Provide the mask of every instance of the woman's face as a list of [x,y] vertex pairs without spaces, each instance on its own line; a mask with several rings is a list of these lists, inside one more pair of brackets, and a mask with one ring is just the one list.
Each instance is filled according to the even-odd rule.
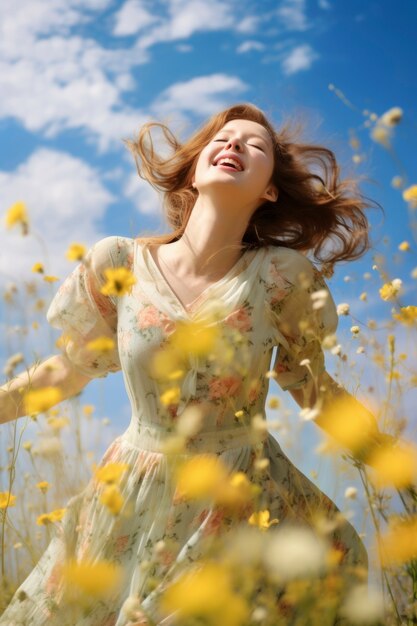
[[[217,132],[200,153],[193,179],[194,186],[200,193],[209,188],[216,188],[224,191],[233,190],[234,197],[241,196],[245,203],[254,202],[255,206],[259,206],[266,200],[276,200],[278,195],[276,187],[271,183],[271,179],[274,167],[274,156],[272,142],[268,132],[262,125],[252,121],[241,119],[228,121],[223,128]],[[229,157],[234,163],[228,162]]]

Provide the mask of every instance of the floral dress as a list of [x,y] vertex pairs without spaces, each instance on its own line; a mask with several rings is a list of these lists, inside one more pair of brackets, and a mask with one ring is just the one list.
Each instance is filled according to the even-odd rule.
[[[48,323],[64,331],[66,355],[82,374],[95,379],[121,369],[132,410],[130,426],[109,446],[99,466],[112,462],[129,465],[119,486],[124,502],[120,515],[113,516],[99,500],[100,486],[93,477],[84,490],[68,502],[65,514],[43,556],[16,593],[1,619],[0,624],[67,625],[65,607],[60,602],[59,580],[62,563],[69,555],[79,559],[111,561],[123,567],[125,582],[117,598],[98,602],[94,610],[76,623],[91,626],[123,626],[129,622],[121,606],[129,596],[136,596],[158,625],[170,622],[158,613],[158,600],[166,582],[185,566],[202,557],[206,538],[226,530],[230,522],[222,508],[179,498],[161,443],[175,431],[175,422],[187,406],[196,405],[204,408],[204,427],[187,441],[186,456],[204,453],[217,454],[232,472],[241,471],[255,482],[254,445],[247,425],[255,414],[264,416],[273,348],[279,346],[273,366],[282,389],[302,388],[306,394],[314,382],[309,370],[316,376],[325,369],[320,339],[336,330],[337,316],[334,303],[321,276],[305,256],[289,248],[270,246],[246,251],[228,273],[187,306],[183,305],[162,275],[147,246],[129,238],[112,236],[100,240],[60,287],[47,312]],[[168,406],[162,403],[159,382],[150,374],[149,363],[179,322],[202,321],[211,317],[217,302],[221,313],[217,323],[235,354],[221,370],[215,361],[189,354],[179,400]],[[335,504],[292,464],[269,432],[263,440],[262,456],[269,459],[268,470],[262,474],[262,508],[270,510],[270,520],[290,517],[308,522],[311,511],[320,508],[332,514],[339,512]],[[367,566],[367,553],[353,526],[346,522],[333,532],[332,538],[347,564]],[[104,269],[111,267],[127,267],[137,279],[129,294],[117,297],[103,295],[99,289],[105,283]],[[114,349],[97,354],[86,348],[87,343],[102,336],[114,339]],[[165,541],[162,558],[152,561],[156,543]],[[320,292],[321,306],[313,306],[312,292]],[[309,368],[299,364],[304,358],[310,361]],[[150,568],[140,567],[143,562],[154,563]],[[241,411],[244,417],[236,420],[235,412]],[[153,589],[150,579],[160,581]],[[246,521],[252,512],[246,510]],[[236,341],[237,335],[246,341]]]

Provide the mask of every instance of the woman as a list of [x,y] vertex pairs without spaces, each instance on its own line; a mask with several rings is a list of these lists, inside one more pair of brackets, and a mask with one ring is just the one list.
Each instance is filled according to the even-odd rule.
[[[173,232],[165,236],[136,239],[109,237],[99,241],[59,289],[47,313],[48,322],[64,331],[64,353],[50,358],[29,374],[31,387],[58,386],[64,399],[79,393],[92,378],[122,369],[132,408],[132,421],[127,431],[113,442],[100,464],[119,463],[129,466],[119,486],[124,505],[119,515],[112,517],[97,497],[100,487],[94,480],[70,502],[58,531],[34,571],[22,585],[0,620],[0,624],[18,623],[24,602],[25,624],[66,624],[65,606],[61,603],[60,572],[65,558],[108,560],[122,564],[126,582],[117,598],[99,603],[77,623],[121,626],[129,623],[128,611],[121,609],[126,600],[138,597],[145,612],[158,624],[168,624],[158,612],[158,602],[167,574],[172,578],[185,565],[204,556],[204,538],[226,528],[220,509],[182,499],[175,491],[163,445],[184,410],[192,406],[204,409],[204,419],[199,431],[187,439],[185,454],[209,453],[218,455],[230,470],[243,472],[254,480],[256,455],[248,427],[254,415],[264,415],[272,349],[279,345],[273,370],[281,388],[289,390],[302,408],[325,407],[335,395],[349,397],[325,371],[321,340],[335,331],[337,319],[334,303],[320,274],[304,254],[309,251],[319,260],[328,264],[361,256],[369,246],[365,204],[348,180],[340,182],[333,153],[324,147],[304,145],[292,141],[288,127],[276,132],[260,110],[251,105],[236,105],[214,116],[182,146],[162,125],[174,154],[164,160],[154,153],[152,142],[145,142],[152,124],[144,126],[137,141],[127,143],[137,159],[139,174],[164,193],[168,220]],[[331,518],[338,508],[293,466],[269,433],[262,443],[262,457],[270,461],[262,482],[262,507],[280,521],[291,518],[312,524],[312,511],[325,510]],[[190,352],[175,384],[178,393],[170,396],[150,365],[161,346],[165,346],[178,325],[211,321],[216,310],[216,325],[232,352],[232,358],[210,358]],[[347,522],[334,528],[332,539],[346,565],[367,567],[367,554],[354,528]],[[25,414],[18,389],[28,389],[29,379],[23,374],[2,388],[0,420],[5,422]],[[137,280],[130,290],[110,291],[106,282],[107,268],[127,268]],[[114,340],[114,348],[97,354],[88,347],[88,343],[103,336]],[[166,556],[147,569],[139,565],[150,560],[161,540],[171,547]],[[374,430],[374,419],[358,404],[370,431]],[[312,171],[311,164],[322,166],[324,178]],[[160,583],[152,590],[151,579]]]

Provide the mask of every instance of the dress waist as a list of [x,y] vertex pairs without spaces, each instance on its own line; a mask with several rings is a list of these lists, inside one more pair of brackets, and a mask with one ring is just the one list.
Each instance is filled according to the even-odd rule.
[[[221,428],[211,431],[202,431],[198,433],[193,437],[186,440],[185,449],[185,453],[200,453],[205,452],[216,453],[220,453],[227,449],[247,446],[251,446],[255,443],[253,434],[247,426],[238,426],[227,429]],[[121,436],[122,440],[138,448],[156,452],[161,452],[170,437],[177,436],[174,430],[170,431],[168,427],[140,421],[134,416],[127,430]]]

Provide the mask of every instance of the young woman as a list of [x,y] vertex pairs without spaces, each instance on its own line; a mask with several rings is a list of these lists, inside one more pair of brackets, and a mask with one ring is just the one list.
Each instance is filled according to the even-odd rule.
[[[339,181],[339,169],[331,150],[294,141],[288,126],[276,132],[261,111],[252,104],[232,106],[214,116],[187,141],[181,145],[164,125],[147,124],[128,146],[134,153],[140,175],[164,193],[167,217],[172,233],[163,236],[133,239],[114,236],[99,241],[59,289],[47,313],[48,322],[63,331],[66,339],[62,354],[50,358],[30,374],[31,389],[57,385],[65,399],[81,391],[91,379],[122,369],[132,409],[132,424],[108,449],[100,464],[117,463],[129,465],[119,486],[124,503],[121,513],[113,518],[98,499],[99,485],[93,479],[82,493],[70,500],[58,531],[31,575],[24,581],[0,620],[0,624],[65,624],[66,614],[61,599],[60,572],[66,558],[114,561],[124,567],[125,583],[117,598],[101,602],[78,624],[120,626],[130,623],[122,604],[129,598],[137,598],[156,624],[167,624],[158,613],[158,600],[168,572],[171,580],[182,567],[203,556],[206,536],[226,530],[228,520],[220,508],[178,498],[161,443],[173,432],[173,425],[188,406],[204,408],[204,419],[199,432],[187,440],[185,454],[216,453],[233,472],[243,471],[250,480],[260,481],[255,469],[256,457],[249,426],[254,415],[264,415],[273,346],[279,346],[273,369],[280,387],[289,391],[302,408],[325,407],[335,397],[350,397],[325,371],[321,340],[335,331],[337,324],[336,308],[322,276],[305,254],[327,264],[359,257],[369,248],[366,204],[351,181]],[[312,512],[325,511],[330,518],[339,512],[335,505],[292,464],[271,434],[264,438],[262,456],[270,462],[262,478],[262,508],[281,521],[292,519],[312,525]],[[170,402],[162,401],[162,386],[150,369],[153,356],[179,324],[209,320],[216,302],[224,308],[217,324],[233,353],[220,369],[217,360],[191,354],[177,383],[180,394]],[[347,521],[336,526],[330,535],[346,566],[367,566],[367,553],[354,528]],[[21,375],[2,388],[0,418],[3,423],[24,414],[19,389],[29,388],[29,377]],[[118,296],[102,294],[107,268],[127,268],[137,280],[130,291]],[[159,125],[174,152],[164,160],[154,152],[149,130]],[[115,348],[96,354],[86,344],[101,336],[113,339]],[[157,543],[163,541],[171,547],[165,558],[144,569],[141,564],[151,560]],[[369,423],[374,419],[358,404]],[[161,582],[152,590],[150,579]]]

